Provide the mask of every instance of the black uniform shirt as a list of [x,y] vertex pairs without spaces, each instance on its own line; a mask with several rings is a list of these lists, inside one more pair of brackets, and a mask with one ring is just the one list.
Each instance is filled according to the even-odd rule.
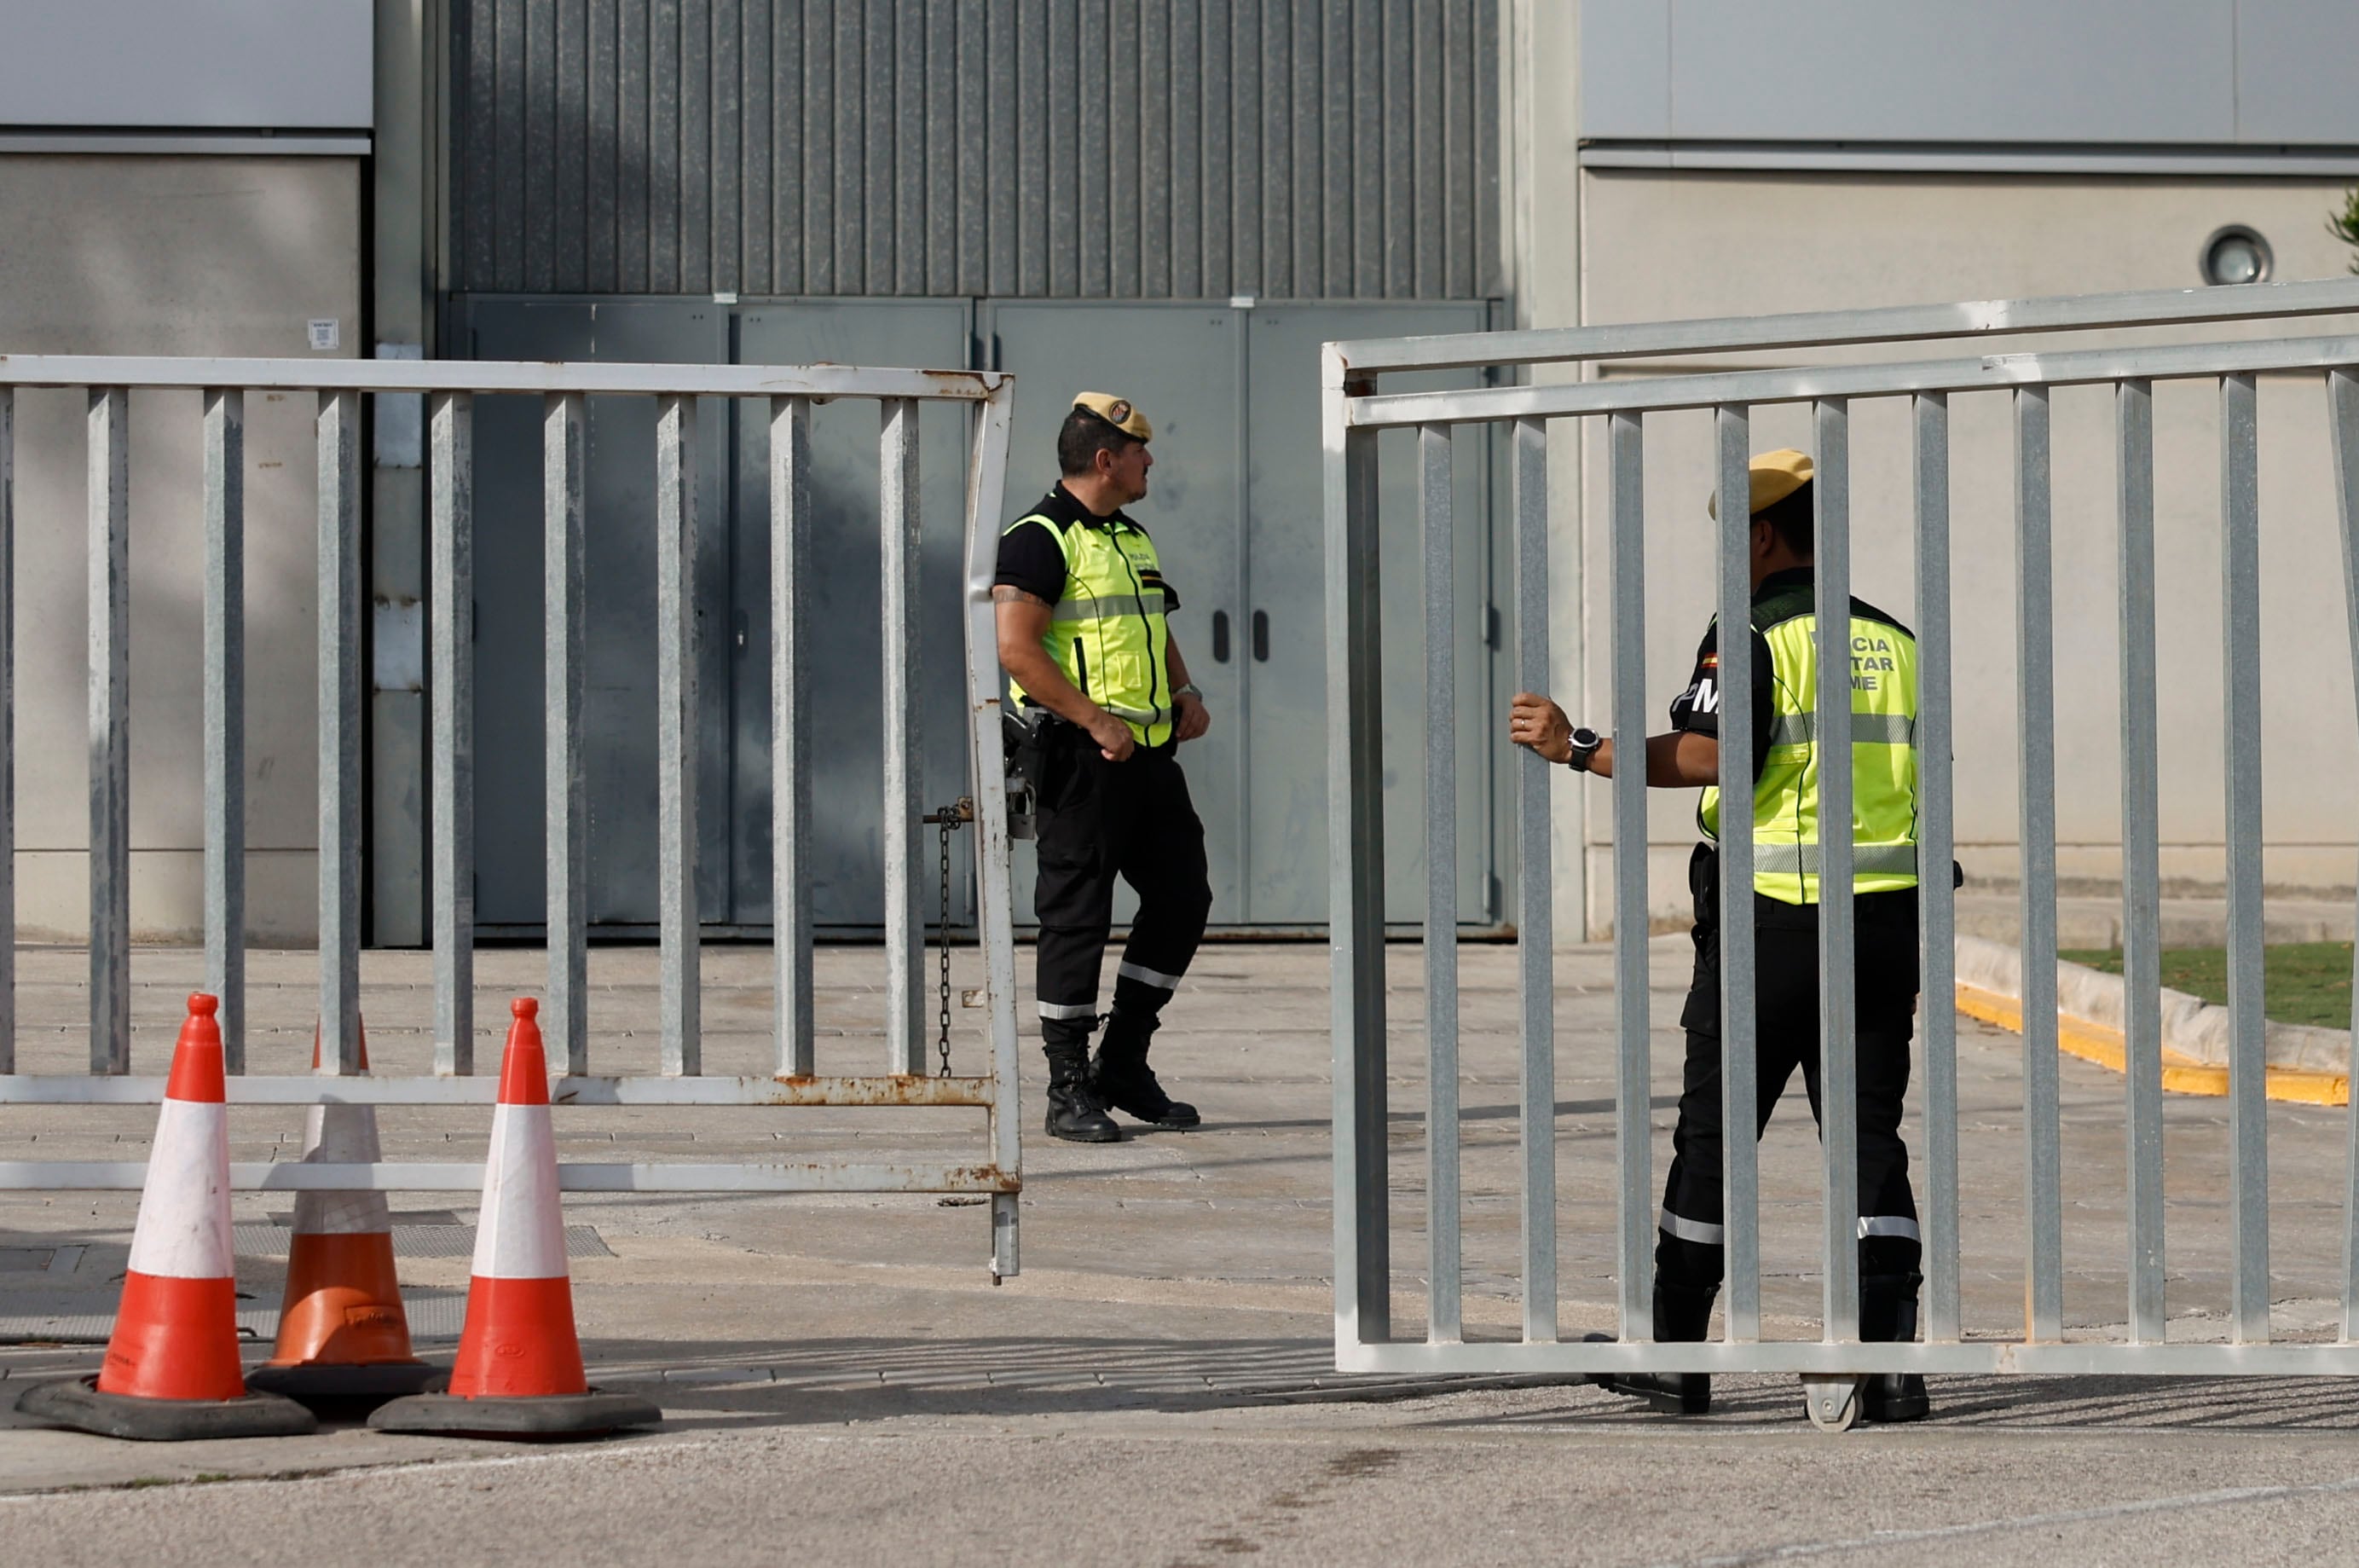
[[[1701,639],[1689,686],[1669,706],[1672,730],[1717,736],[1723,686],[1720,679],[1716,616]],[[1695,940],[1706,967],[1717,968],[1717,940],[1711,934],[1718,922],[1718,845],[1709,836],[1698,844],[1690,859],[1690,880],[1696,918]],[[1754,776],[1757,781],[1767,758],[1774,713],[1774,665],[1767,639],[1753,630],[1751,681],[1753,698]],[[1816,905],[1788,906],[1777,899],[1756,897],[1756,924],[1777,927],[1815,925]],[[1810,568],[1797,568],[1768,574],[1754,593],[1751,603],[1757,606],[1765,598],[1799,587],[1807,591],[1814,580]],[[1717,988],[1706,1000],[1700,983],[1681,1018],[1683,1028],[1717,1033]]]
[[[994,586],[1012,586],[1054,605],[1064,597],[1067,572],[1062,546],[1048,528],[1031,526],[1014,528],[1003,535],[998,549]],[[1061,529],[1077,521],[1099,528],[1116,519],[1144,535],[1145,530],[1120,510],[1108,518],[1097,518],[1060,483],[1025,517],[1045,516]],[[1162,583],[1165,613],[1179,608],[1179,597],[1166,578]]]
[[[1719,709],[1723,696],[1718,657],[1716,618],[1701,638],[1690,684],[1670,704],[1669,714],[1673,731],[1719,736]],[[1752,668],[1754,769],[1756,779],[1766,761],[1773,716],[1773,667],[1770,648],[1758,631],[1752,633]],[[1808,587],[1814,576],[1809,568],[1799,568],[1769,574],[1754,593],[1753,602],[1757,604],[1764,597],[1798,586]]]

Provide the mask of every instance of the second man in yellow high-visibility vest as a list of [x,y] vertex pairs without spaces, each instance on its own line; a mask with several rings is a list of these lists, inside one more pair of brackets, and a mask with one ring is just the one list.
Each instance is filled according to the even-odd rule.
[[[1049,1076],[1046,1131],[1063,1139],[1106,1142],[1122,1137],[1109,1107],[1167,1129],[1197,1127],[1199,1112],[1166,1094],[1147,1062],[1150,1038],[1201,942],[1212,901],[1203,833],[1175,754],[1179,745],[1206,733],[1210,717],[1167,624],[1179,601],[1148,536],[1123,509],[1147,495],[1151,425],[1128,400],[1106,394],[1081,393],[1058,435],[1060,482],[1001,537],[994,589],[998,653],[1027,734],[1019,759],[1037,801],[1038,1000]],[[1100,1022],[1100,978],[1117,876],[1131,885],[1140,900],[1117,972],[1111,1011],[1094,1061],[1089,1044]]]
[[[1921,1247],[1900,1128],[1919,981],[1916,818],[1917,654],[1913,635],[1895,618],[1854,597],[1850,606],[1854,808],[1861,1337],[1886,1343],[1915,1338]],[[1798,1066],[1815,1117],[1821,1107],[1818,942],[1820,786],[1812,462],[1787,449],[1756,456],[1750,464],[1754,884],[1757,964],[1757,1137]],[[1671,730],[1647,739],[1644,765],[1650,786],[1705,789],[1698,815],[1704,836],[1690,862],[1696,968],[1680,1021],[1688,1039],[1683,1086],[1656,1250],[1653,1328],[1658,1341],[1702,1341],[1723,1272],[1718,819],[1719,714],[1723,702],[1716,625],[1705,634],[1689,685],[1671,706]],[[1575,770],[1610,777],[1618,764],[1612,742],[1574,727],[1547,697],[1525,692],[1512,706],[1509,738]],[[1670,1413],[1701,1413],[1709,1409],[1708,1376],[1651,1373],[1599,1379]],[[1862,1390],[1863,1413],[1873,1421],[1921,1420],[1929,1407],[1921,1377],[1872,1377]]]

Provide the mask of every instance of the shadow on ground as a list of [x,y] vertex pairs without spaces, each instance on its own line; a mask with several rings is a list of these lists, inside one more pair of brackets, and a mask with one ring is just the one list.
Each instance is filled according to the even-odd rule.
[[[897,1338],[828,1338],[791,1345],[757,1342],[605,1342],[594,1347],[594,1377],[656,1396],[679,1427],[714,1425],[843,1423],[900,1417],[1245,1410],[1311,1403],[1400,1402],[1483,1390],[1558,1389],[1563,1398],[1524,1400],[1476,1418],[1437,1410],[1436,1425],[1634,1424],[1669,1430],[1680,1425],[1570,1376],[1401,1377],[1338,1374],[1326,1339]],[[1981,1376],[1931,1378],[1936,1426],[2207,1430],[2359,1430],[2359,1379]],[[1803,1423],[1799,1385],[1792,1377],[1730,1376],[1716,1378],[1714,1410],[1699,1426]]]

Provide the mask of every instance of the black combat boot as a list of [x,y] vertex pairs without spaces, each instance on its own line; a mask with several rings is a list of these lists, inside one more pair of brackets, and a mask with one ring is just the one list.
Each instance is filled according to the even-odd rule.
[[1075,1044],[1052,1045],[1047,1049],[1050,1077],[1046,1091],[1046,1131],[1052,1137],[1068,1140],[1098,1143],[1122,1140],[1122,1134],[1091,1085],[1086,1041]]
[[1201,1119],[1195,1106],[1168,1097],[1147,1062],[1150,1038],[1160,1021],[1154,1018],[1136,1019],[1118,1006],[1110,1019],[1091,1068],[1091,1084],[1101,1102],[1151,1125],[1170,1129],[1186,1129],[1199,1127]]
[[[1614,1392],[1641,1399],[1656,1412],[1673,1415],[1701,1415],[1710,1412],[1711,1379],[1707,1373],[1614,1373],[1592,1375],[1590,1381]],[[1695,1287],[1669,1284],[1658,1279],[1653,1290],[1653,1336],[1658,1343],[1690,1343],[1705,1341],[1717,1287]],[[1609,1336],[1592,1334],[1591,1339],[1603,1339]]]
[[[1861,1335],[1863,1343],[1905,1343],[1916,1340],[1920,1274],[1913,1272],[1898,1275],[1870,1275],[1861,1278]],[[1886,1374],[1867,1377],[1861,1388],[1862,1414],[1870,1422],[1904,1422],[1923,1420],[1930,1410],[1927,1388],[1921,1374]]]

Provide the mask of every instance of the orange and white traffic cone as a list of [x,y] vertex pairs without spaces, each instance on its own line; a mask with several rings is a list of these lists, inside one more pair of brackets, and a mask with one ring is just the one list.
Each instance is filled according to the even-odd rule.
[[[420,1392],[436,1375],[436,1369],[415,1356],[397,1278],[388,1204],[378,1191],[304,1191],[298,1192],[278,1334],[272,1359],[248,1377],[248,1385],[303,1400],[349,1404]],[[382,1158],[374,1106],[366,1104],[315,1104],[309,1112],[304,1163],[375,1163]],[[368,1065],[364,1028],[359,1054],[363,1072]],[[321,1041],[315,1035],[314,1071],[321,1065]]]
[[601,1392],[589,1387],[573,1317],[543,1047],[532,999],[515,1000],[485,1168],[485,1180],[465,1323],[448,1392],[410,1396],[381,1406],[369,1418],[371,1427],[386,1431],[538,1435],[581,1434],[656,1424],[662,1419],[656,1404],[636,1397]]
[[96,1377],[38,1386],[18,1400],[17,1410],[36,1418],[110,1436],[147,1440],[304,1434],[317,1430],[311,1412],[279,1395],[249,1391],[243,1380],[236,1326],[223,1058],[213,996],[197,994],[179,1037],[150,1155],[116,1321],[100,1374]]

